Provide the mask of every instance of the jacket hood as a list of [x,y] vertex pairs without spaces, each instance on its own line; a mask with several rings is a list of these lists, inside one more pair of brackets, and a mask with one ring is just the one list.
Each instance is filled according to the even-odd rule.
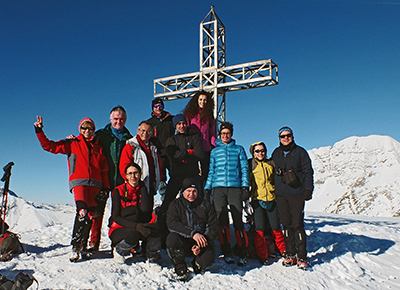
[[[257,145],[263,145],[265,148],[267,152],[267,147],[264,142],[260,141],[255,143],[254,143],[251,145],[249,150],[252,157],[255,158],[254,153],[254,147]],[[266,151],[265,159],[266,159],[267,153]]]

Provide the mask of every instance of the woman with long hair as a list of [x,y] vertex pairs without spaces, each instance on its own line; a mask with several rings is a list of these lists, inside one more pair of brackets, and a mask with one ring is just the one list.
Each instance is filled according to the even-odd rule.
[[205,152],[204,158],[200,161],[201,165],[201,172],[203,183],[207,178],[209,169],[210,157],[210,153],[213,148],[215,148],[215,119],[213,114],[214,102],[212,95],[208,92],[201,90],[194,95],[184,109],[183,113],[187,120],[188,126],[190,127],[200,135],[202,139],[203,148]]

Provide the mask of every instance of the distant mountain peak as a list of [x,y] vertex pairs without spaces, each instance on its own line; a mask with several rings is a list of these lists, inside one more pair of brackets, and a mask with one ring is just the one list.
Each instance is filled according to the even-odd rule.
[[315,191],[313,200],[307,203],[307,210],[323,211],[331,213],[354,214],[361,214],[371,216],[400,216],[400,194],[398,190],[400,186],[400,143],[389,136],[372,135],[364,137],[350,137],[336,143],[332,146],[309,150],[314,170]]

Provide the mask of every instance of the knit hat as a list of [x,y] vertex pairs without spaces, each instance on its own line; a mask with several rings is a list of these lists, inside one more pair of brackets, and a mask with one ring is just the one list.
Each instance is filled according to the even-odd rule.
[[80,121],[79,126],[79,132],[83,123],[84,124],[86,122],[91,123],[93,127],[93,132],[95,129],[95,125],[94,121],[90,118],[86,117],[87,118],[84,118]]
[[290,127],[284,126],[286,127],[283,127],[278,130],[278,136],[280,136],[282,132],[287,131],[289,131],[293,136],[293,131]]
[[162,99],[159,97],[155,98],[152,102],[152,108],[155,106],[153,105],[160,104],[164,107],[164,103]]
[[175,128],[178,123],[182,121],[186,122],[185,123],[187,122],[185,116],[182,114],[178,114],[174,116],[173,119],[173,127]]
[[230,130],[230,131],[233,136],[233,124],[229,122],[222,122],[220,125],[220,133],[223,129],[227,129]]
[[191,178],[187,178],[183,180],[182,185],[182,192],[186,190],[188,188],[196,188],[198,191],[198,184],[196,180],[197,179]]

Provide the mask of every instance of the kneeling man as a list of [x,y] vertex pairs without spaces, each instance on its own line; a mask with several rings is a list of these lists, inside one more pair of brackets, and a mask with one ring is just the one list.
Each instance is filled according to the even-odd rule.
[[182,183],[181,196],[170,203],[167,213],[167,226],[170,232],[166,239],[167,253],[175,267],[175,271],[178,276],[184,280],[187,276],[187,266],[185,260],[185,256],[194,256],[192,263],[193,269],[195,273],[202,273],[210,267],[215,260],[216,255],[214,243],[218,233],[218,224],[215,209],[208,200],[204,199],[198,195],[199,190],[199,186],[197,182],[194,178],[185,178]]

